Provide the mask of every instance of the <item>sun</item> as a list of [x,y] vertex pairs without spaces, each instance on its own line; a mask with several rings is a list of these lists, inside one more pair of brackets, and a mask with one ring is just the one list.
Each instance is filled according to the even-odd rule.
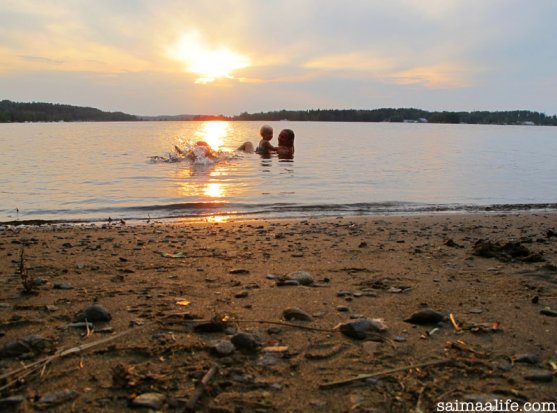
[[209,83],[221,78],[234,78],[232,72],[249,66],[251,62],[248,57],[224,47],[212,48],[204,42],[200,35],[196,31],[191,33],[183,34],[176,43],[174,47],[169,50],[169,55],[174,59],[183,63],[185,70],[198,76],[194,83],[204,84]]

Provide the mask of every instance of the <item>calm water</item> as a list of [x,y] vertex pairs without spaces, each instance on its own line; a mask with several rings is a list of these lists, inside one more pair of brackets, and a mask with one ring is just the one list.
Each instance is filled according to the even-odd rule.
[[125,122],[119,123],[68,123],[0,124],[0,221],[32,219],[74,220],[137,219],[171,217],[231,217],[240,216],[267,217],[389,213],[440,210],[472,210],[491,205],[557,203],[557,128],[549,127],[364,123],[274,122],[274,144],[281,128],[291,128],[296,132],[295,157],[292,161],[262,159],[257,155],[238,154],[213,165],[192,165],[187,162],[170,163],[149,161],[150,156],[163,156],[185,140],[205,140],[225,151],[231,151],[247,139],[257,144],[260,123],[248,122]]

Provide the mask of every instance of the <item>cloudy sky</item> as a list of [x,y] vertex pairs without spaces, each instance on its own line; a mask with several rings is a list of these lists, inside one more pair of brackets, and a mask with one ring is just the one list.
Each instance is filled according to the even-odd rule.
[[0,0],[0,99],[74,104],[141,115],[176,114],[233,114],[285,109],[349,108],[414,107],[429,110],[499,110],[526,109],[557,115],[557,0],[549,0],[127,0]]

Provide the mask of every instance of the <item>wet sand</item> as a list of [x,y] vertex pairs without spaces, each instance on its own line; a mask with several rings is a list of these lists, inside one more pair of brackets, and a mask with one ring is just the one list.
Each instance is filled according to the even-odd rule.
[[[199,223],[154,223],[140,226],[114,225],[0,227],[0,273],[4,284],[0,296],[0,410],[32,412],[47,408],[51,411],[110,412],[143,410],[182,411],[189,406],[201,412],[256,412],[433,411],[441,401],[511,399],[520,402],[557,401],[555,333],[557,318],[557,213],[448,215]],[[85,317],[77,317],[95,303],[100,310]],[[349,336],[351,322],[363,319],[375,321],[355,324],[356,332]],[[417,311],[416,322],[405,322]],[[365,378],[344,382],[364,373]]]

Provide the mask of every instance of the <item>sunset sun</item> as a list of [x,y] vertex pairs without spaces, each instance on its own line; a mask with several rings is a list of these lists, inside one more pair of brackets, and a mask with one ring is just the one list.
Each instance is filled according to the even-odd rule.
[[234,71],[251,65],[248,57],[224,47],[211,47],[205,43],[198,33],[183,34],[169,53],[172,58],[183,63],[185,70],[198,76],[194,83],[206,84],[221,78],[235,78],[232,74]]

